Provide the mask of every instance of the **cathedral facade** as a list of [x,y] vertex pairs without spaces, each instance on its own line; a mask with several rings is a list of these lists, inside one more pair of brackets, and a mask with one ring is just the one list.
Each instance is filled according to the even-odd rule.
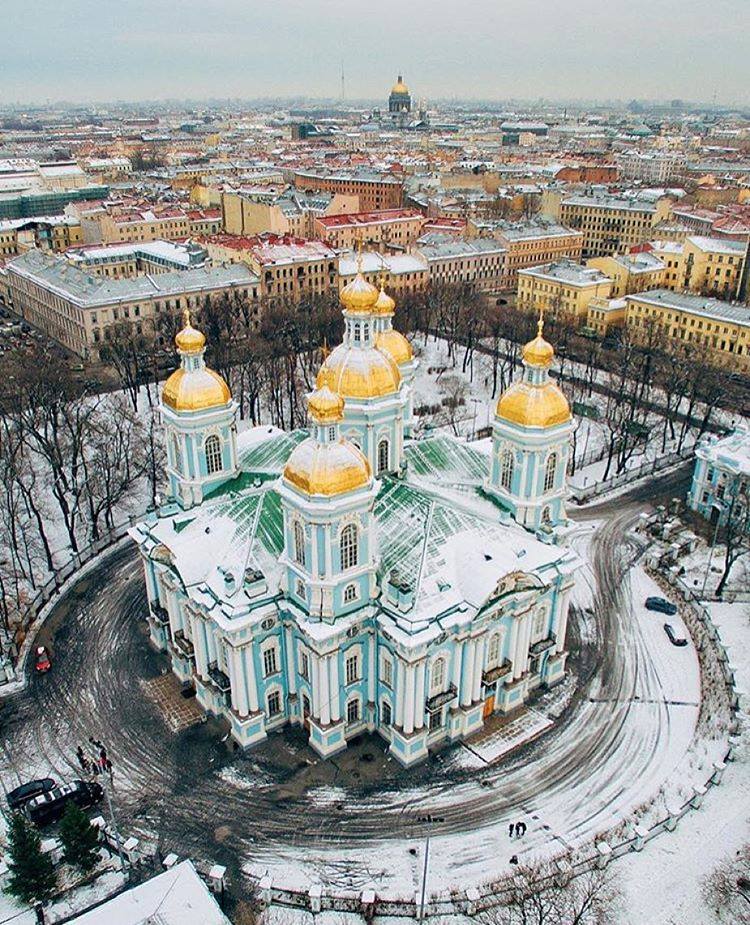
[[333,755],[364,731],[379,733],[402,765],[415,764],[437,746],[475,733],[489,715],[517,710],[537,687],[554,685],[565,675],[567,613],[578,558],[561,540],[571,415],[565,397],[547,373],[554,354],[542,332],[524,348],[524,375],[498,401],[490,455],[447,435],[414,438],[413,391],[417,363],[408,340],[392,327],[394,300],[358,276],[341,292],[345,337],[323,362],[308,400],[309,430],[286,433],[262,426],[237,434],[237,408],[224,381],[204,365],[205,337],[188,322],[175,340],[182,364],[164,385],[162,407],[167,443],[168,502],[132,530],[145,571],[151,641],[169,656],[173,672],[186,685],[193,685],[203,709],[226,720],[235,741],[246,748],[289,723],[305,727],[312,747],[322,756]]

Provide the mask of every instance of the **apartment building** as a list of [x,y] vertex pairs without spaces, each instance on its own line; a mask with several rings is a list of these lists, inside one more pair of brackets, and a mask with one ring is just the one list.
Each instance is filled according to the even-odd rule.
[[649,185],[664,186],[683,170],[687,159],[684,154],[678,152],[629,150],[615,155],[615,159],[621,179],[636,180]]
[[222,192],[221,198],[222,228],[227,233],[249,237],[268,232],[300,238],[317,238],[314,222],[319,218],[359,212],[360,206],[359,195],[316,191],[303,191],[288,187],[266,186]]
[[295,171],[294,176],[294,184],[298,189],[318,190],[347,195],[356,195],[359,199],[359,210],[366,211],[401,208],[403,204],[403,184],[401,179],[388,174],[363,169],[342,171],[331,173],[320,171]]
[[503,282],[506,277],[507,250],[499,241],[489,238],[478,238],[470,240],[464,240],[451,235],[441,235],[433,234],[417,244],[416,253],[426,260],[429,270],[429,280],[432,285],[470,284],[483,291],[497,291],[504,287]]
[[79,221],[72,216],[62,215],[53,215],[34,218],[0,220],[0,258],[17,255],[33,247],[48,251],[60,252],[71,246],[82,242],[82,230]]
[[612,281],[611,298],[618,299],[627,294],[652,290],[663,287],[666,266],[664,261],[651,251],[642,251],[626,254],[616,254],[606,257],[592,258],[587,261],[587,266],[599,270]]
[[7,269],[8,292],[14,309],[20,316],[82,358],[96,362],[114,326],[123,322],[131,323],[138,333],[163,339],[157,330],[156,321],[161,314],[175,314],[187,308],[199,311],[206,298],[235,293],[257,307],[250,310],[258,319],[260,307],[260,283],[258,277],[244,264],[176,271],[129,277],[101,276],[74,265],[64,257],[31,250],[9,262]]
[[662,282],[663,288],[678,291],[682,290],[729,299],[744,298],[742,290],[744,264],[748,247],[744,242],[694,235],[688,237],[682,244],[666,241],[655,241],[648,243],[650,253],[662,261],[665,267]]
[[117,278],[130,278],[147,274],[153,275],[180,270],[197,269],[205,266],[208,258],[207,251],[199,245],[193,243],[183,244],[165,241],[155,241],[134,244],[86,245],[67,250],[64,256],[72,265],[98,276]]
[[[362,274],[371,285],[379,286],[385,278],[389,293],[399,296],[424,290],[430,284],[430,271],[426,258],[418,253],[402,254],[381,254],[370,250],[361,254]],[[360,258],[352,254],[341,256],[338,261],[339,281],[338,285],[340,290],[357,275]]]
[[626,296],[626,326],[637,338],[646,342],[652,335],[650,329],[657,328],[667,345],[690,345],[710,362],[731,372],[750,373],[750,306],[726,302],[696,294],[661,289]]
[[139,206],[103,203],[101,207],[88,210],[84,208],[75,210],[79,214],[85,243],[131,243],[161,240],[184,240],[190,237],[216,233],[221,230],[222,212],[217,209],[197,209],[187,212],[178,206],[170,205]]
[[518,308],[538,316],[541,311],[548,311],[555,316],[559,316],[574,324],[580,325],[586,322],[589,304],[593,298],[610,299],[613,281],[598,269],[591,267],[585,267],[571,260],[563,260],[559,262],[518,270],[517,300]]
[[362,212],[315,218],[313,223],[314,237],[324,240],[331,246],[340,250],[354,248],[360,241],[364,247],[383,249],[405,249],[414,243],[420,236],[425,219],[423,213],[416,209],[391,209],[372,212]]

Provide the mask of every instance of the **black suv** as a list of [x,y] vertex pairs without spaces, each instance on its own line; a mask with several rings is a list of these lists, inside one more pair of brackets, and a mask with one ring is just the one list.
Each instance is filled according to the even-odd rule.
[[38,796],[46,793],[52,790],[56,785],[56,781],[51,778],[44,778],[30,781],[8,792],[7,797],[7,802],[10,809],[14,811],[18,810],[31,800]]
[[73,802],[82,808],[88,808],[100,802],[103,797],[103,789],[98,783],[75,780],[70,783],[62,785],[36,797],[25,805],[25,811],[30,820],[38,825],[43,826],[61,819],[69,802]]
[[651,596],[646,599],[645,604],[647,610],[656,611],[669,615],[673,615],[677,613],[677,608],[675,604],[661,597],[655,596]]

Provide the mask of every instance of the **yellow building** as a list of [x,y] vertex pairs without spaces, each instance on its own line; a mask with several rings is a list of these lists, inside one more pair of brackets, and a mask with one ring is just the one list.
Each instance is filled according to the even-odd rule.
[[83,237],[81,225],[77,219],[66,215],[5,220],[0,222],[0,258],[14,256],[32,248],[57,252],[61,252],[71,246],[82,243]]
[[630,254],[617,254],[605,257],[592,258],[587,261],[587,266],[596,268],[612,280],[611,298],[618,298],[631,293],[647,291],[662,287],[665,270],[665,263],[651,252],[644,251]]
[[733,303],[729,303],[697,294],[661,289],[627,296],[626,325],[635,338],[642,341],[652,340],[655,328],[668,350],[670,345],[684,345],[692,347],[696,354],[731,372],[750,373],[750,306]]
[[586,322],[589,304],[593,298],[609,299],[613,281],[597,269],[584,267],[572,261],[566,260],[524,269],[518,271],[517,302],[519,309],[537,315],[544,310],[561,317],[575,324]]
[[732,240],[699,236],[689,236],[682,245],[666,241],[653,241],[650,252],[664,263],[663,287],[675,291],[684,290],[729,299],[738,298],[746,251],[746,244]]
[[591,331],[602,337],[606,337],[614,329],[624,327],[627,305],[626,300],[621,298],[608,299],[595,297],[591,299],[588,305],[586,327]]
[[491,237],[498,241],[506,251],[502,277],[499,288],[506,290],[516,289],[519,270],[548,263],[554,263],[566,259],[579,262],[582,252],[583,237],[580,231],[573,230],[556,223],[533,220],[513,222],[503,221],[475,223],[470,219],[467,225],[467,237],[473,237],[472,225],[479,230],[482,238]]
[[[384,255],[371,251],[361,253],[361,274],[367,282],[376,287],[380,285],[384,275],[388,278],[388,290],[400,296],[426,289],[431,280],[428,262],[422,255],[416,253]],[[339,258],[339,286],[340,290],[355,279],[359,271],[359,259],[351,254]]]
[[323,240],[335,248],[341,250],[354,248],[358,243],[368,247],[392,247],[396,249],[406,248],[413,244],[420,235],[425,219],[424,213],[416,209],[395,209],[373,212],[322,216],[314,219],[314,236]]

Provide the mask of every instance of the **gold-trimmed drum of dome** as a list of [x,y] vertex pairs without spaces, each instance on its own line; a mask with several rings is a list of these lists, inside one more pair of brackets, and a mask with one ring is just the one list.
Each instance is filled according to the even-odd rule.
[[344,400],[338,393],[334,392],[327,386],[316,389],[308,395],[308,409],[312,418],[319,424],[331,424],[339,422],[343,419],[344,405]]
[[370,314],[378,298],[378,289],[366,280],[359,269],[353,280],[343,287],[340,294],[340,300],[346,311],[352,314]]
[[200,331],[192,326],[189,309],[185,309],[183,316],[183,329],[175,336],[175,343],[178,350],[181,354],[192,355],[200,353],[205,347],[206,341],[205,335]]
[[204,367],[196,370],[185,370],[181,368],[172,373],[165,383],[162,393],[162,403],[176,411],[195,411],[224,406],[231,400],[231,393],[224,379],[214,371]]
[[408,95],[409,93],[408,88],[403,81],[400,74],[397,81],[393,86],[391,92],[392,94],[401,95]]
[[397,330],[392,328],[376,335],[375,343],[378,348],[388,354],[398,366],[408,363],[413,359],[413,350],[411,345],[407,338]]
[[319,443],[313,438],[308,438],[293,451],[286,464],[283,473],[283,479],[305,494],[329,497],[346,493],[370,485],[372,475],[369,463],[365,456],[350,441],[342,440],[335,443]]
[[564,394],[553,381],[548,381],[541,385],[535,385],[522,380],[509,387],[499,400],[496,407],[496,417],[519,425],[533,427],[550,427],[568,422],[571,418],[570,406]]
[[357,348],[342,343],[331,353],[319,370],[316,380],[316,388],[320,389],[326,387],[346,399],[366,399],[386,396],[396,393],[400,387],[401,377],[398,367],[390,355],[375,348]]

